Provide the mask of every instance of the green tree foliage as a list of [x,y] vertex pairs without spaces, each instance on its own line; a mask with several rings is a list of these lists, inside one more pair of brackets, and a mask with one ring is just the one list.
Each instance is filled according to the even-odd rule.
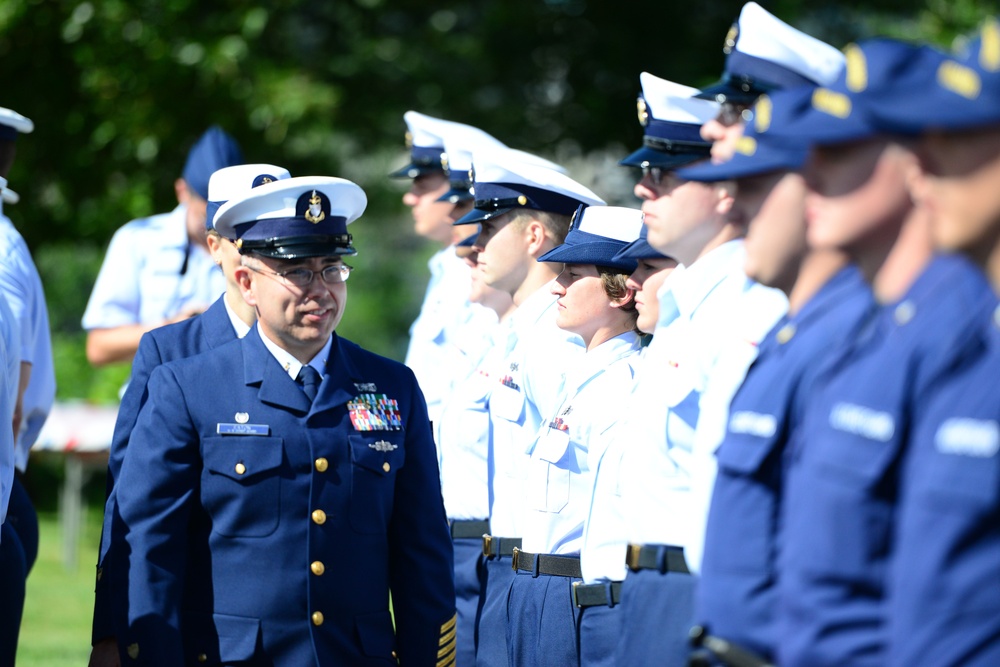
[[[407,324],[415,317],[427,277],[424,262],[433,249],[414,236],[400,198],[404,185],[389,182],[384,175],[404,162],[402,112],[411,109],[480,126],[511,145],[569,162],[573,174],[592,183],[610,201],[632,204],[630,176],[613,163],[642,137],[633,106],[641,70],[695,86],[715,81],[723,66],[722,39],[744,2],[737,0],[620,3],[591,0],[484,0],[477,2],[397,0],[276,0],[272,2],[168,0],[0,0],[0,102],[33,118],[37,131],[19,141],[19,155],[10,179],[23,201],[7,210],[32,247],[45,277],[58,345],[68,346],[60,373],[60,396],[102,397],[114,382],[93,377],[82,358],[79,320],[104,247],[114,231],[127,220],[173,207],[172,183],[181,170],[187,148],[209,124],[218,123],[239,139],[248,160],[286,165],[294,175],[335,174],[357,181],[369,193],[369,212],[352,230],[361,250],[343,333],[398,359],[405,349]],[[878,33],[948,45],[996,7],[982,0],[883,0],[827,2],[764,0],[760,4],[789,22],[836,45]]]

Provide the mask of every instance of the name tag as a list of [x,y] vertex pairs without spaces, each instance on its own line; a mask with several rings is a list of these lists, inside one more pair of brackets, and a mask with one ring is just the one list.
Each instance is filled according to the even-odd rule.
[[736,434],[747,434],[762,438],[772,437],[776,431],[776,419],[773,415],[758,413],[750,411],[741,411],[732,414],[729,427],[730,432]]
[[960,455],[984,458],[995,456],[1000,449],[1000,429],[996,421],[964,418],[954,418],[947,420],[940,425],[935,436],[935,445],[938,451],[944,454]]
[[894,434],[895,428],[894,419],[890,413],[874,410],[860,405],[844,403],[837,403],[830,412],[829,423],[834,429],[858,435],[873,440],[884,442],[889,441]]
[[217,426],[217,434],[222,435],[250,435],[265,436],[269,435],[270,428],[269,425],[259,424],[219,423]]

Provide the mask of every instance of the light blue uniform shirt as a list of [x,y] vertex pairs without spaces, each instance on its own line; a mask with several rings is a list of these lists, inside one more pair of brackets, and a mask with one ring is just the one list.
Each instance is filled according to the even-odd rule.
[[543,424],[529,450],[530,460],[526,471],[522,545],[526,552],[569,555],[579,553],[583,539],[584,522],[592,500],[594,475],[610,430],[628,413],[624,401],[631,393],[634,380],[634,364],[638,359],[640,341],[637,334],[629,332],[606,341],[584,355],[568,372],[561,404]]
[[225,277],[208,252],[198,244],[189,243],[185,223],[186,208],[178,205],[172,212],[131,221],[119,229],[112,238],[83,316],[82,327],[86,330],[138,324],[153,324],[161,322],[189,308],[206,307],[215,301],[225,290]]
[[427,265],[431,275],[420,312],[410,329],[410,340],[405,362],[415,374],[428,406],[428,415],[435,424],[440,418],[442,409],[455,384],[465,378],[478,362],[483,351],[483,344],[497,320],[495,313],[489,309],[469,301],[471,282],[470,266],[455,255],[455,246],[450,246],[433,254]]
[[509,320],[496,324],[487,340],[492,344],[483,353],[474,371],[458,384],[446,402],[435,428],[443,498],[447,515],[450,520],[483,520],[489,517],[488,458],[490,426],[489,398],[500,374],[501,365],[509,353],[515,339]]
[[[639,544],[661,544],[684,547],[690,568],[697,570],[714,471],[714,452],[726,428],[728,404],[756,355],[757,344],[787,310],[787,298],[780,292],[749,281],[743,272],[745,254],[741,239],[716,248],[686,268],[675,270],[660,289],[660,318],[644,362],[644,390],[631,408],[636,416],[630,423],[632,444],[623,452],[621,475],[629,481],[622,494],[628,541]],[[708,431],[696,448],[696,429]]]
[[[4,294],[0,292],[0,425],[9,425],[14,411],[19,384],[20,363],[18,351],[20,347],[19,332],[12,312],[7,304]],[[14,444],[12,428],[0,428],[0,525],[5,521],[14,474]]]
[[0,289],[6,297],[8,305],[19,328],[20,346],[19,361],[32,363],[30,380],[23,397],[21,425],[15,448],[15,465],[22,473],[26,469],[29,451],[36,440],[51,410],[56,390],[48,315],[42,283],[25,241],[0,208]]
[[585,350],[581,337],[561,330],[555,323],[557,298],[546,284],[520,304],[510,319],[516,339],[511,351],[503,361],[489,400],[491,432],[489,456],[490,506],[490,526],[492,535],[506,537],[522,537],[519,518],[523,515],[523,480],[529,459],[528,448],[542,425],[542,421],[556,410],[567,371],[573,363],[578,363]]

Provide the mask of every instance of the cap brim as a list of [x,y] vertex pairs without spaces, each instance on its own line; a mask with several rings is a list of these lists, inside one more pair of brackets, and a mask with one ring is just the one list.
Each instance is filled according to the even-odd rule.
[[352,246],[345,247],[339,244],[323,243],[312,243],[284,244],[263,248],[241,247],[241,253],[259,255],[271,258],[292,260],[305,258],[339,256],[352,256],[357,254],[357,250]]
[[655,249],[649,244],[647,239],[641,238],[632,242],[619,251],[615,256],[615,260],[622,260],[629,259],[633,260],[646,259],[668,259],[669,257]]
[[10,204],[15,204],[20,201],[20,197],[18,193],[6,187],[2,188],[2,202]]
[[692,153],[671,153],[660,151],[647,147],[642,147],[620,161],[619,165],[638,168],[649,167],[656,167],[664,169],[676,169],[709,158],[708,152],[704,154]]
[[387,177],[399,179],[413,179],[425,174],[436,173],[444,173],[444,170],[439,167],[418,164],[411,162],[405,166],[389,174]]
[[724,79],[703,89],[693,97],[718,102],[719,104],[728,103],[742,105],[751,105],[756,101],[759,96],[767,91],[761,88],[756,87],[752,87],[747,91],[733,85],[728,81]]
[[631,258],[616,259],[619,252],[625,247],[622,243],[608,242],[595,242],[582,244],[563,244],[549,251],[538,258],[538,262],[554,262],[591,265],[614,268],[630,272],[636,268],[636,261]]
[[733,155],[731,159],[722,163],[706,163],[679,170],[675,174],[685,180],[710,183],[750,177],[778,171],[797,170],[802,167],[807,157],[807,150],[793,152],[784,152],[774,151],[769,154],[748,156],[738,153]]
[[474,209],[453,223],[453,227],[462,225],[480,223],[491,219],[513,210],[513,207],[507,207],[488,211],[479,209]]
[[470,193],[468,188],[452,188],[436,200],[438,202],[445,202],[455,204],[465,201],[469,201],[474,199],[474,195]]

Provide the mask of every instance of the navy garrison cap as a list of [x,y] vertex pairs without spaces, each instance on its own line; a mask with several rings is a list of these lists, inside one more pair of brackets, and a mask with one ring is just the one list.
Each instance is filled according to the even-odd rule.
[[886,38],[876,38],[845,47],[846,65],[838,79],[828,87],[800,88],[772,100],[776,106],[781,105],[782,122],[772,122],[770,132],[776,139],[789,142],[801,142],[807,145],[834,145],[863,140],[887,131],[887,127],[878,123],[871,111],[875,104],[897,104],[897,92],[917,83],[923,76],[922,69],[929,67],[933,72],[944,59],[944,54],[930,46],[912,44]]
[[333,177],[311,176],[278,180],[253,188],[243,196],[232,199],[220,208],[215,218],[216,229],[223,236],[236,239],[236,244],[242,254],[252,253],[274,258],[289,259],[336,255],[356,255],[351,235],[347,233],[347,225],[359,218],[366,208],[367,199],[363,190],[351,181]]
[[776,90],[773,94],[760,96],[752,109],[752,115],[745,128],[742,136],[737,140],[732,157],[723,163],[703,163],[679,170],[676,175],[690,181],[713,182],[744,178],[784,170],[797,170],[803,166],[808,155],[808,145],[801,141],[775,139],[770,131],[774,127],[779,127],[786,123],[794,105],[785,102],[794,101],[801,93],[794,90]]
[[708,158],[712,144],[700,136],[700,127],[717,116],[719,108],[717,103],[695,98],[696,89],[665,80],[644,72],[640,76],[642,91],[637,101],[638,119],[644,129],[643,146],[621,161],[621,165],[644,168],[649,167],[673,168]]
[[613,268],[628,272],[634,271],[637,264],[636,259],[619,257],[620,251],[639,238],[643,226],[643,215],[640,210],[614,206],[580,206],[575,214],[564,242],[538,258],[539,262],[555,262],[592,265]]
[[248,193],[252,188],[278,180],[290,178],[290,172],[285,168],[269,164],[244,164],[223,168],[213,173],[209,181],[206,226],[208,230],[214,229],[214,218],[219,209],[228,201]]
[[877,123],[888,131],[907,134],[933,129],[948,131],[958,131],[1000,124],[1000,21],[992,16],[982,24],[976,38],[955,54],[950,56],[932,53],[902,64],[904,70],[901,75],[905,85],[893,85],[893,95],[872,102],[871,111]]
[[517,209],[534,210],[570,216],[581,205],[603,205],[604,201],[594,193],[562,172],[535,162],[525,162],[522,152],[507,149],[486,151],[473,154],[473,167],[475,208],[455,223],[457,225],[481,222]]
[[648,229],[644,224],[638,238],[623,248],[615,255],[615,259],[619,260],[632,259],[630,260],[651,259],[665,259],[669,257],[651,246],[648,242]]
[[190,150],[182,173],[182,177],[190,188],[203,199],[208,200],[208,186],[211,175],[216,171],[225,167],[236,165],[243,161],[241,149],[233,138],[218,126],[212,126],[201,136]]
[[731,28],[724,41],[723,51],[726,55],[723,77],[720,81],[702,90],[697,96],[721,102],[749,105],[761,94],[777,89],[794,87],[805,84],[824,85],[831,83],[843,66],[843,56],[837,49],[790,26],[765,10],[755,2],[748,2],[743,8],[737,21]]

